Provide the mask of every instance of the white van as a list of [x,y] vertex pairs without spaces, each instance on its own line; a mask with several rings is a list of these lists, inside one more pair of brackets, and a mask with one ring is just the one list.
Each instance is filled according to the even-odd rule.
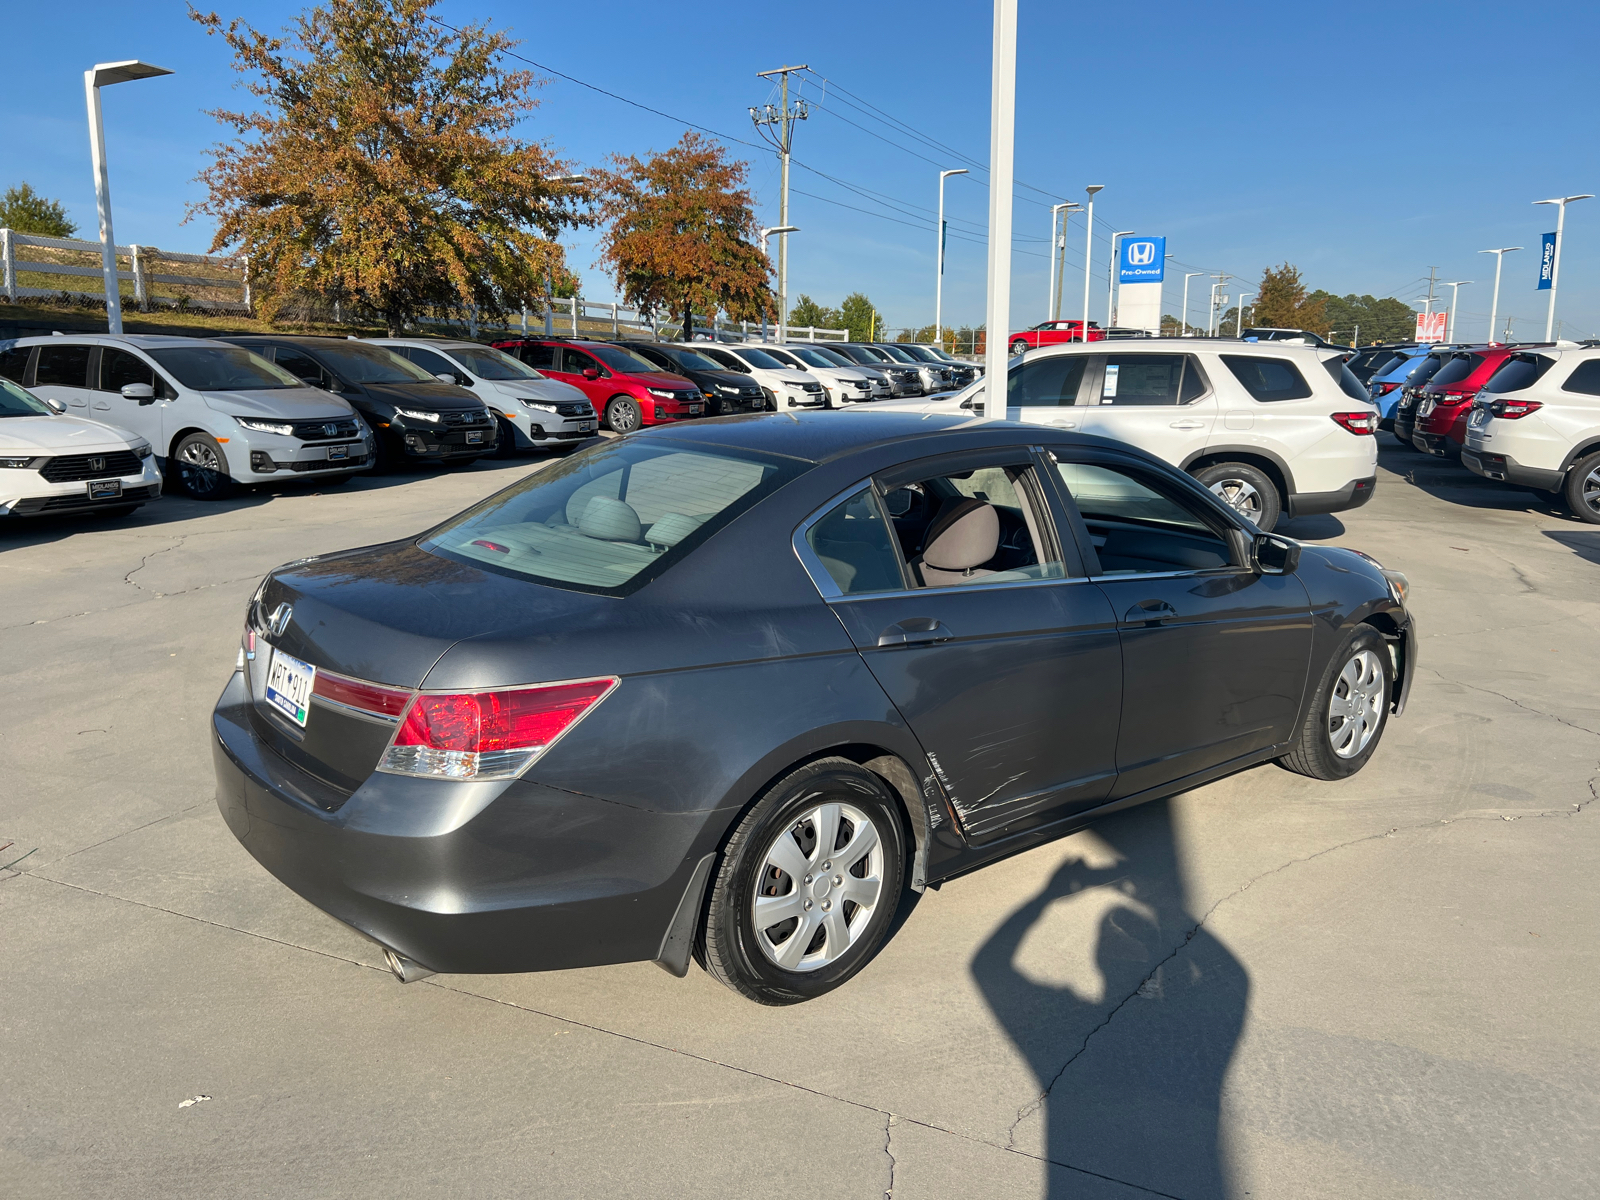
[[713,345],[705,343],[693,343],[692,348],[711,358],[726,369],[751,376],[767,394],[770,408],[777,411],[798,407],[821,407],[826,405],[827,397],[822,384],[811,373],[787,365],[766,350],[750,345]]

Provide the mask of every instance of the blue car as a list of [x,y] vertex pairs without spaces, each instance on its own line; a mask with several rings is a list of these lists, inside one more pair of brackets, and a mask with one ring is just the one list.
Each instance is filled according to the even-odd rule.
[[1400,397],[1403,384],[1412,371],[1427,354],[1436,347],[1425,344],[1397,349],[1393,358],[1371,377],[1368,383],[1369,395],[1379,411],[1379,429],[1392,430],[1394,425],[1394,409]]

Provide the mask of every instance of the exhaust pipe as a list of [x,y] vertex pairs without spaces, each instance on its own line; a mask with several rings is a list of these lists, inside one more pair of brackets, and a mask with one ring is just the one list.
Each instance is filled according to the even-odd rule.
[[420,980],[436,974],[434,970],[425,967],[385,946],[384,951],[385,961],[395,978],[403,984]]

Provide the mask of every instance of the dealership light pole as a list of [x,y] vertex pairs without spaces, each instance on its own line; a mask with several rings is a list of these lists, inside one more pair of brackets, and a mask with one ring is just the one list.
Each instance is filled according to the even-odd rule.
[[1555,238],[1545,336],[1544,341],[1551,341],[1554,325],[1554,316],[1559,275],[1565,207],[1568,203],[1583,199],[1594,198],[1592,193],[1535,201],[1535,205],[1556,205],[1558,209],[1558,222]]
[[1180,323],[1180,336],[1191,336],[1187,333],[1188,325],[1187,321],[1188,311],[1188,304],[1189,280],[1195,277],[1203,276],[1205,272],[1185,273],[1184,279],[1182,316]]
[[968,174],[968,169],[941,170],[939,177],[938,224],[937,230],[935,318],[934,327],[936,344],[942,348],[942,277],[944,270],[946,231],[946,224],[944,216],[944,191],[946,179],[951,176]]
[[[799,227],[780,225],[780,226],[761,228],[759,235],[760,248],[764,257],[768,257],[768,236],[775,233],[786,234],[800,231]],[[766,311],[764,306],[762,321],[762,339],[764,343],[767,339],[767,322]]]
[[1073,206],[1072,202],[1065,202],[1050,206],[1052,229],[1050,241],[1050,265],[1049,288],[1047,295],[1046,320],[1055,319],[1055,298],[1057,294],[1057,243],[1064,235],[1064,230],[1057,232],[1060,225],[1059,215],[1063,210],[1070,211]]
[[1517,246],[1479,251],[1479,253],[1488,253],[1496,255],[1496,269],[1489,327],[1489,341],[1492,345],[1495,340],[1495,329],[1498,307],[1498,296],[1499,292],[1504,253],[1522,250],[1525,247]]
[[106,158],[101,103],[99,89],[103,86],[135,80],[170,75],[172,71],[137,60],[97,64],[85,73],[85,82],[92,164],[94,172],[101,245],[105,296],[109,333],[123,333],[118,274],[110,204],[108,171]]
[[984,416],[1004,418],[1006,409],[1011,266],[1014,169],[1015,68],[1016,50],[1017,0],[993,0],[990,175]]
[[1236,311],[1236,338],[1242,338],[1242,322],[1243,312],[1246,306],[1245,301],[1247,297],[1253,297],[1257,293],[1241,293],[1238,298],[1238,305]]
[[1459,287],[1476,281],[1448,281],[1441,285],[1452,287],[1452,297],[1447,318],[1446,343],[1455,343],[1455,325],[1458,293]]
[[1114,314],[1115,288],[1118,271],[1118,251],[1119,239],[1125,236],[1132,236],[1136,231],[1117,231],[1111,236],[1109,261],[1108,266],[1108,294],[1107,329],[1115,324]]
[[1090,185],[1085,188],[1088,196],[1087,214],[1083,314],[1079,340],[1086,343],[1089,339],[1089,315],[1091,280],[1093,220],[1093,209],[1094,197],[1097,192],[1104,189],[1104,185]]

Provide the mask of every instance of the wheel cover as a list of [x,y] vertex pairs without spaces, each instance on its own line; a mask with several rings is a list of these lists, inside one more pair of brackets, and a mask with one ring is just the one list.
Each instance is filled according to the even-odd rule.
[[875,823],[861,810],[849,804],[825,802],[805,811],[771,841],[765,851],[750,909],[756,938],[765,957],[782,969],[805,973],[835,963],[864,933],[883,896],[883,847]]
[[178,456],[180,480],[189,491],[201,494],[212,492],[220,486],[225,473],[216,450],[206,442],[189,442],[179,450]]
[[1580,487],[1580,498],[1582,503],[1593,513],[1600,515],[1600,465],[1596,465],[1584,479]]
[[1211,492],[1237,511],[1253,519],[1261,514],[1263,507],[1263,499],[1258,489],[1247,481],[1236,477],[1227,477],[1213,482],[1210,486]]
[[1338,757],[1348,759],[1360,754],[1370,743],[1382,721],[1387,680],[1380,659],[1372,650],[1360,650],[1348,660],[1338,675],[1329,703],[1328,734],[1331,747]]
[[609,416],[609,422],[615,431],[621,433],[631,432],[637,425],[634,406],[628,402],[619,400],[613,402]]

